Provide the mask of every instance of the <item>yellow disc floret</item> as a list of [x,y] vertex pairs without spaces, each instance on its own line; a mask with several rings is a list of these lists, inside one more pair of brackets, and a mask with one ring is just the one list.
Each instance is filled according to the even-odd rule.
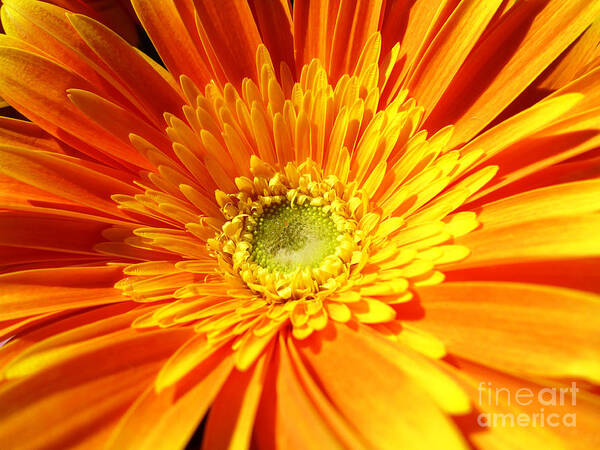
[[271,177],[239,178],[235,181],[241,191],[235,194],[218,193],[217,197],[225,217],[229,219],[223,226],[221,235],[215,240],[209,241],[209,247],[216,250],[223,263],[231,264],[231,272],[238,275],[251,290],[274,302],[315,296],[319,293],[336,287],[348,278],[348,267],[353,253],[360,248],[361,233],[357,229],[357,219],[353,216],[350,204],[344,198],[356,198],[355,205],[361,194],[354,191],[354,186],[346,190],[334,175],[323,179],[311,160],[297,167],[289,163],[284,173],[274,173]]
[[294,205],[285,201],[265,208],[263,213],[247,218],[246,229],[253,234],[250,242],[252,246],[251,259],[262,267],[283,273],[289,273],[299,268],[318,268],[320,264],[326,257],[335,253],[340,234],[330,215],[324,208],[307,205]]

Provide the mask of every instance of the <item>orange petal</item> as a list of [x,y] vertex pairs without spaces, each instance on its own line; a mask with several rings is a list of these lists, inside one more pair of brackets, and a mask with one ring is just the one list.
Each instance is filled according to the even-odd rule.
[[80,13],[96,19],[112,29],[126,40],[132,45],[137,45],[139,40],[138,33],[135,26],[135,16],[132,12],[128,1],[116,0],[89,0],[85,3],[78,0],[53,0],[53,3],[73,12]]
[[318,58],[325,67],[329,67],[329,57],[339,5],[341,0],[330,1],[326,0],[318,0],[314,1],[302,0],[295,0],[293,10],[294,38],[294,45],[298,75],[303,66],[310,63],[313,58]]
[[447,354],[446,350],[442,342],[433,335],[418,329],[414,328],[412,324],[406,322],[397,321],[384,324],[377,324],[372,327],[384,335],[383,336],[396,342],[399,342],[433,359],[439,359],[443,357]]
[[[147,123],[131,112],[91,92],[77,89],[69,89],[67,92],[69,98],[77,108],[92,120],[114,136],[118,138],[126,145],[130,145],[130,135],[134,134],[144,139],[158,147],[164,149],[168,152],[172,143],[163,133]],[[153,169],[152,165],[141,155],[138,155],[137,162],[139,166],[149,169]]]
[[[2,17],[6,33],[14,39],[8,41],[4,46],[20,48],[48,57],[57,63],[75,73],[96,87],[102,95],[114,94],[121,96],[106,76],[106,72],[97,56],[83,44],[81,39],[69,23],[66,15],[67,11],[53,4],[31,0],[9,0],[3,2]],[[28,44],[31,48],[23,47]]]
[[429,0],[386,0],[385,5],[385,11],[382,17],[381,31],[382,35],[382,55],[388,55],[394,46],[399,42],[399,53],[391,74],[389,82],[383,93],[382,98],[386,99],[386,104],[392,101],[404,85],[405,77],[409,71],[416,69],[416,63],[425,52],[451,10],[458,3],[447,0],[440,1],[433,3]]
[[228,81],[240,89],[242,80],[247,77],[258,81],[255,62],[257,48],[262,42],[248,3],[234,0],[223,0],[219,3],[209,0],[200,0],[195,2],[201,37],[205,46],[212,49]]
[[[110,441],[105,444],[107,449],[120,450],[146,448],[160,450],[170,450],[174,448],[182,448],[186,445],[219,391],[232,369],[232,360],[226,353],[221,352],[197,367],[195,371],[188,377],[177,385],[168,388],[159,393],[154,390],[154,386],[146,390],[130,408],[122,419]],[[147,424],[153,424],[150,429]]]
[[339,410],[337,410],[322,390],[307,367],[302,360],[295,346],[290,343],[283,351],[287,352],[297,378],[306,394],[313,404],[324,421],[335,435],[345,446],[350,448],[354,445],[361,445],[367,447],[359,432],[349,425]]
[[167,0],[131,0],[136,13],[165,64],[176,77],[185,74],[193,79],[199,86],[203,86],[209,82],[212,76],[206,62],[202,59],[203,50],[197,46],[191,35],[196,34],[193,15],[187,28],[175,4],[180,3]]
[[449,146],[469,140],[490,122],[585,30],[600,13],[600,3],[583,0],[569,1],[554,0],[546,2],[518,2],[485,38],[464,63],[464,67],[450,85],[436,112],[424,125],[432,131],[451,123],[456,127]]
[[240,347],[235,354],[234,361],[237,369],[243,371],[252,366],[265,350],[271,342],[275,339],[285,322],[280,323],[274,323],[270,325],[270,330],[265,334],[259,336],[249,331],[245,339],[243,339]]
[[544,72],[540,78],[534,85],[536,89],[556,91],[583,75],[596,65],[598,56],[600,56],[598,47],[600,43],[600,20],[596,19],[562,55]]
[[425,314],[414,326],[433,333],[445,343],[449,352],[480,363],[503,370],[509,370],[517,373],[550,377],[581,377],[598,382],[600,378],[600,339],[598,322],[600,303],[598,296],[577,291],[545,286],[512,283],[476,282],[459,282],[416,288]]
[[277,0],[273,1],[251,0],[250,4],[256,20],[262,40],[268,49],[276,69],[284,61],[295,74],[295,65],[293,41],[293,26],[290,8],[288,0]]
[[599,211],[598,197],[600,199],[600,179],[596,179],[551,186],[526,192],[491,203],[486,204],[478,211],[477,218],[486,228],[498,227],[551,217],[564,216],[574,216]]
[[70,149],[65,144],[51,136],[39,127],[31,122],[4,117],[0,117],[0,140],[5,145],[14,145],[18,147],[67,154]]
[[3,345],[0,354],[0,368],[5,366],[32,346],[43,341],[48,338],[94,322],[132,309],[131,302],[113,304],[76,312],[67,310],[31,316],[26,319],[16,319],[12,325],[2,329],[3,339],[10,338]]
[[116,193],[125,194],[137,194],[137,189],[114,178],[84,167],[77,158],[61,157],[51,153],[10,147],[2,147],[0,154],[0,172],[33,186],[55,195],[85,206],[117,216],[124,216],[124,214],[111,199],[111,195]]
[[508,197],[531,190],[570,182],[600,178],[600,157],[590,159],[586,159],[581,161],[567,162],[546,167],[503,187],[501,187],[485,197],[485,200],[489,202]]
[[600,253],[600,238],[596,232],[600,227],[600,215],[594,214],[587,215],[554,217],[496,227],[487,227],[456,239],[457,244],[466,246],[472,253],[463,261],[451,264],[450,267],[455,268],[480,267],[501,264],[520,263],[528,261],[546,261],[576,258],[597,257]]
[[61,198],[48,193],[42,190],[18,181],[11,177],[1,174],[0,175],[0,201],[4,206],[13,205],[28,205],[32,202],[60,203],[74,205],[71,203]]
[[102,218],[75,213],[64,213],[60,211],[48,210],[41,208],[33,208],[29,210],[4,211],[0,212],[0,244],[6,246],[65,252],[89,256],[96,253],[93,249],[94,245],[105,240],[102,236],[101,232],[110,226],[110,222]]
[[260,399],[262,394],[268,367],[271,362],[271,351],[263,354],[254,366],[246,372],[233,371],[224,385],[211,407],[207,422],[202,445],[204,449],[231,448],[248,448]]
[[325,448],[332,449],[343,448],[342,441],[335,434],[308,395],[292,366],[289,353],[282,338],[278,344],[278,350],[271,365],[271,370],[265,382],[264,391],[256,421],[255,431],[254,435],[259,448],[275,448],[304,449],[316,450]]
[[174,91],[168,82],[131,46],[116,34],[99,23],[85,16],[72,14],[67,14],[69,20],[80,36],[86,43],[118,77],[119,79],[143,106],[150,113],[150,117],[157,126],[164,126],[163,112],[170,112],[178,116],[182,115],[181,108],[184,102],[179,92]]
[[[50,3],[28,0],[8,0],[2,9],[2,18],[5,23],[6,32],[12,36],[2,37],[3,46],[19,48],[51,59],[57,64],[71,71],[95,87],[95,92],[120,103],[131,109],[137,110],[141,107],[135,105],[136,101],[129,91],[116,79],[113,73],[104,63],[83,41],[71,25],[66,15],[67,11]],[[88,154],[94,153],[85,143],[71,136],[61,133],[60,138]],[[46,127],[50,126],[42,115],[37,115],[22,105],[19,110],[29,118]],[[82,9],[79,1],[77,10]],[[90,8],[83,5],[89,12]]]
[[[22,352],[5,367],[2,372],[5,379],[13,379],[27,377],[34,375],[53,366],[57,366],[67,361],[112,345],[117,345],[130,339],[131,335],[130,326],[133,320],[152,308],[138,308],[131,310],[135,305],[126,304],[105,308],[99,308],[102,314],[107,309],[113,309],[113,315],[96,320],[92,322],[71,328],[35,343]],[[30,336],[22,337],[29,340]]]
[[388,53],[397,42],[401,43],[402,52],[407,54],[406,64],[412,66],[415,51],[421,47],[428,44],[427,37],[435,29],[434,25],[437,19],[441,15],[443,7],[448,7],[448,1],[441,1],[433,5],[426,0],[386,0],[385,5],[385,10],[382,16],[381,32],[382,36],[382,53]]
[[477,137],[461,148],[461,153],[466,154],[483,149],[485,153],[482,161],[486,161],[503,150],[548,127],[575,107],[585,96],[573,93],[560,96],[553,99],[542,101],[528,109],[510,118]]
[[[55,379],[44,379],[40,376],[25,379],[26,382],[5,384],[0,396],[4,404],[11,406],[2,409],[2,427],[0,427],[0,438],[5,446],[12,448],[22,447],[24,440],[33,448],[47,446],[62,447],[68,442],[71,448],[95,433],[106,424],[118,418],[124,409],[141,393],[158,366],[154,363],[150,365],[140,365],[133,368],[129,367],[112,375],[97,376],[87,382],[75,386],[66,382],[70,377],[64,377],[66,381],[57,383]],[[62,370],[76,371],[69,367]],[[33,391],[38,395],[32,396]]]
[[417,100],[418,105],[425,108],[426,113],[430,113],[473,48],[501,3],[499,0],[490,0],[483,2],[475,0],[465,0],[460,3],[445,23],[430,45],[426,52],[420,60],[417,68],[410,78],[407,86],[411,95]]
[[[126,146],[84,116],[66,97],[66,90],[72,88],[82,88],[86,90],[94,90],[93,86],[74,73],[41,56],[17,49],[0,47],[0,93],[12,106],[21,111],[52,135],[64,135],[64,130],[90,145],[94,146],[105,155],[134,163],[140,160],[139,154],[130,146]],[[86,151],[84,147],[76,146],[82,151]]]
[[383,0],[361,0],[357,1],[341,0],[335,23],[329,66],[329,73],[334,83],[341,75],[353,73],[367,40],[378,30]]
[[169,359],[164,365],[157,377],[155,384],[156,391],[160,392],[172,385],[183,378],[197,366],[200,365],[219,349],[208,343],[204,335],[196,335],[179,348]]
[[434,400],[438,407],[447,414],[460,415],[470,412],[471,406],[467,396],[454,379],[447,375],[444,364],[423,356],[402,343],[394,343],[374,330],[374,328],[360,325],[357,330],[358,335],[384,356],[413,381]]
[[599,97],[598,88],[600,84],[600,67],[595,67],[587,73],[548,96],[549,99],[562,95],[570,93],[579,93],[584,95],[584,97],[574,110],[577,113],[586,112],[598,107],[598,101]]
[[[330,335],[314,334],[307,340],[293,343],[313,371],[316,380],[326,395],[360,433],[372,448],[466,448],[465,442],[449,420],[417,385],[394,364],[377,345],[345,325],[328,328]],[[435,426],[436,433],[426,432]]]
[[[3,383],[0,389],[0,399],[4,406],[0,412],[2,423],[0,430],[0,440],[11,447],[19,447],[24,439],[34,447],[46,445],[64,447],[65,443],[77,442],[83,436],[90,433],[107,422],[118,417],[150,381],[165,356],[181,343],[183,336],[189,336],[189,332],[184,330],[162,330],[151,333],[139,333],[129,328],[129,338],[77,356],[42,371],[35,375],[18,380]],[[55,414],[60,410],[65,414]]]
[[30,317],[25,319],[17,319],[0,322],[0,339],[3,343],[4,349],[9,342],[9,340],[14,343],[15,336],[25,330],[31,325],[36,325],[45,321],[50,317],[59,315],[61,314],[49,313]]
[[[505,149],[488,161],[500,166],[498,176],[491,182],[490,186],[478,192],[471,198],[479,203],[489,195],[500,189],[539,171],[580,155],[584,157],[600,145],[600,135],[597,125],[600,114],[600,107],[587,112],[571,116],[552,125],[527,139],[518,142]],[[574,109],[586,101],[585,97]]]
[[4,273],[37,269],[44,269],[71,266],[84,266],[88,265],[97,266],[111,262],[110,259],[102,255],[85,255],[69,253],[58,251],[52,251],[15,247],[0,245],[0,273]]
[[582,258],[558,260],[527,261],[505,264],[499,264],[483,267],[474,267],[463,269],[448,269],[444,271],[447,281],[460,281],[464,280],[481,281],[501,281],[538,284],[552,286],[556,286],[592,292],[600,294],[600,275],[597,269],[600,263],[600,256],[590,258]]
[[[381,301],[371,298],[362,298],[359,302],[347,304],[353,314],[361,323],[374,323],[387,322],[394,319],[396,315],[395,311],[392,307]],[[379,293],[374,295],[387,295],[387,291],[384,293]],[[372,287],[377,288],[377,284]],[[394,294],[391,291],[389,295]]]
[[31,270],[0,275],[0,310],[4,319],[18,318],[55,311],[118,302],[127,300],[120,291],[111,287],[121,276],[121,269],[117,267],[81,267],[79,268],[66,268]]

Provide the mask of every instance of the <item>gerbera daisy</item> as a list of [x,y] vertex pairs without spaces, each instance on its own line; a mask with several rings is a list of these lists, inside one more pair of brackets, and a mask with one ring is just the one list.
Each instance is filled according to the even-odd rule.
[[[0,276],[0,443],[3,448],[183,448],[206,415],[202,448],[573,448],[598,446],[600,359],[598,258],[600,254],[599,173],[600,80],[598,34],[599,1],[295,1],[292,9],[287,1],[132,0],[133,6],[167,68],[160,66],[99,22],[50,4],[31,0],[3,0],[0,45],[0,95],[32,122],[3,118],[0,122],[0,248],[3,272]],[[560,426],[496,423],[493,417],[564,418]],[[576,403],[546,403],[542,392],[570,392]],[[527,404],[513,396],[524,389],[541,394]],[[576,413],[576,428],[565,421]]]

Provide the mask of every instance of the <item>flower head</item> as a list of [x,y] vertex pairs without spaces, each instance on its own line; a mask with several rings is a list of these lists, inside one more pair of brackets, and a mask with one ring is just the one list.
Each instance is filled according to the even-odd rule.
[[[483,404],[478,386],[557,386],[573,379],[585,385],[584,417],[600,415],[591,386],[600,381],[597,283],[582,281],[597,261],[600,245],[594,230],[598,227],[598,122],[595,18],[600,11],[600,2],[461,2],[454,4],[387,2],[332,3],[296,1],[292,11],[286,2],[132,1],[134,8],[166,65],[166,71],[95,20],[40,1],[4,1],[3,16],[24,18],[0,37],[0,94],[32,122],[2,119],[0,153],[2,250],[6,255],[0,304],[1,403],[9,405],[0,427],[2,440],[35,446],[182,448],[210,407],[203,443],[205,448],[240,447],[365,448],[493,446],[498,441],[519,445],[562,444],[563,435],[481,424],[481,413],[510,411],[510,403]],[[57,407],[86,412],[62,423],[49,412]],[[52,433],[38,433],[29,425],[33,417],[37,427],[56,427]]]

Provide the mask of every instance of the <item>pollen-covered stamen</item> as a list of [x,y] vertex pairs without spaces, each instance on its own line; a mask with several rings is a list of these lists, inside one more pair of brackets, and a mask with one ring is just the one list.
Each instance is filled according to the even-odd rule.
[[261,215],[257,214],[251,219],[247,225],[248,230],[252,232],[252,242],[251,259],[262,267],[286,273],[291,272],[298,268],[312,267],[316,269],[326,257],[335,253],[338,243],[339,232],[330,214],[321,207],[306,205],[297,205],[287,202],[269,206]]

